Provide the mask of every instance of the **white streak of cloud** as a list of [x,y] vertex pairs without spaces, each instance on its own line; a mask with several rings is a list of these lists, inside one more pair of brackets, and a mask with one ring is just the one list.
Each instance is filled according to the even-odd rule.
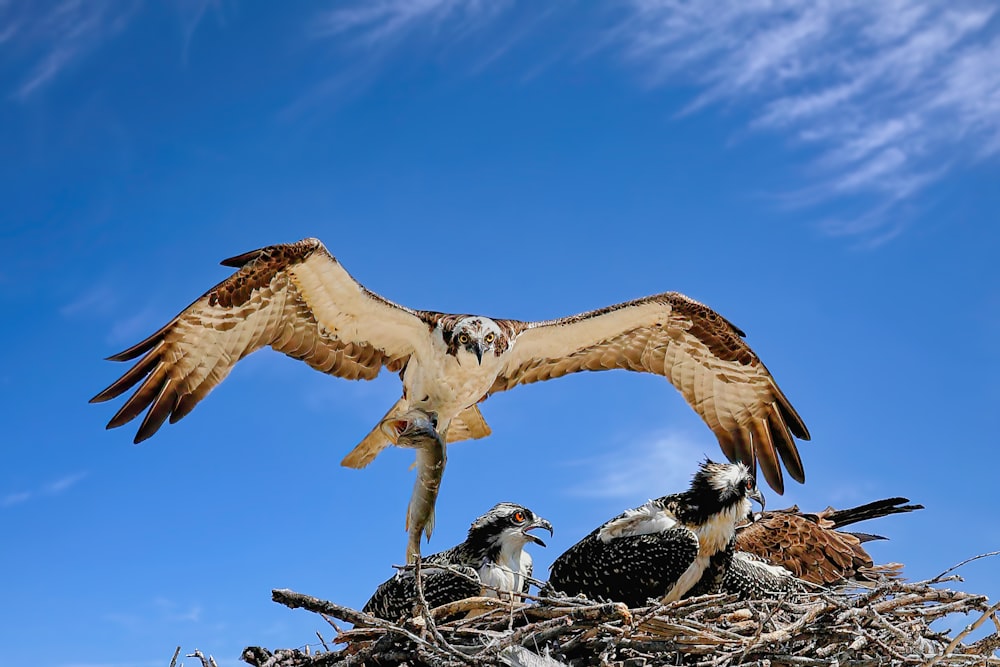
[[882,204],[908,200],[962,162],[1000,154],[1000,41],[996,6],[988,3],[905,0],[799,3],[792,0],[735,0],[700,4],[678,0],[634,0],[618,34],[630,61],[642,64],[652,85],[682,81],[700,86],[703,90],[684,112],[690,113],[712,104],[734,105],[750,110],[753,128],[786,134],[793,141],[818,148],[820,157],[815,164],[826,197],[875,196],[876,202],[860,225],[850,220],[825,225],[829,233],[886,237],[893,209]]
[[332,36],[353,35],[364,45],[373,46],[394,41],[415,28],[437,32],[446,25],[459,31],[470,29],[492,18],[503,10],[509,3],[502,0],[371,0],[354,6],[328,11],[319,18],[316,25],[316,34]]
[[33,495],[29,492],[15,492],[7,495],[0,499],[0,507],[9,507],[23,503],[29,500]]
[[117,297],[113,290],[107,285],[99,285],[81,293],[71,302],[61,307],[59,311],[62,316],[68,318],[73,318],[81,315],[106,314],[110,313],[117,302]]
[[55,3],[36,3],[23,0],[0,6],[0,25],[6,26],[0,34],[0,44],[4,49],[4,57],[7,61],[21,64],[25,72],[10,95],[18,101],[25,101],[54,80],[64,71],[122,29],[138,5],[133,2],[117,2],[110,0],[65,0]]
[[[652,498],[679,491],[687,487],[698,463],[704,459],[707,452],[715,452],[718,445],[705,438],[695,438],[683,433],[661,432],[645,436],[628,445],[614,448],[613,454],[574,463],[592,474],[585,474],[586,482],[567,490],[573,496],[600,498],[615,498],[633,500]],[[714,457],[721,460],[721,453]]]
[[59,495],[65,493],[88,475],[86,471],[73,473],[43,484],[36,489],[9,493],[0,499],[0,509],[22,504],[30,500],[42,497]]
[[77,472],[79,473],[70,474],[46,484],[42,488],[42,493],[46,495],[56,495],[64,492],[70,489],[87,476],[88,472]]

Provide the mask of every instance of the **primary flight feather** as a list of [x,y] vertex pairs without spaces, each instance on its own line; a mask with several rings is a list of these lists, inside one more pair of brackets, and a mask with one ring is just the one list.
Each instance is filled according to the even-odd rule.
[[[317,238],[250,251],[221,263],[239,270],[207,292],[153,335],[109,359],[138,362],[91,401],[108,401],[139,385],[107,425],[118,428],[145,412],[134,442],[151,437],[169,417],[172,424],[186,415],[247,355],[265,345],[302,361],[320,371],[347,379],[373,379],[384,368],[401,375],[403,395],[386,415],[387,419],[414,408],[437,414],[438,426],[448,442],[485,436],[491,433],[476,405],[495,392],[580,371],[621,369],[665,375],[714,432],[726,457],[755,466],[758,462],[771,488],[783,492],[782,462],[793,480],[804,481],[804,472],[794,438],[809,440],[809,432],[762,362],[743,340],[744,333],[708,307],[676,292],[667,292],[560,319],[532,322],[415,310],[394,303],[370,291],[354,280]],[[344,466],[365,467],[392,440],[377,425],[343,461]]]

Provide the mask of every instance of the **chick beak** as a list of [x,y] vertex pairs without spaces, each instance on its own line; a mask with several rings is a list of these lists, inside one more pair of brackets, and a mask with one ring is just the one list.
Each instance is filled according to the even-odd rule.
[[544,518],[538,517],[533,521],[522,529],[522,533],[531,541],[543,547],[547,546],[544,541],[535,535],[527,532],[536,528],[542,528],[548,530],[550,534],[550,536],[554,534],[553,528],[550,522]]
[[761,511],[763,511],[765,507],[765,499],[763,495],[759,489],[755,487],[753,490],[748,493],[748,497],[753,500],[759,503],[761,507]]

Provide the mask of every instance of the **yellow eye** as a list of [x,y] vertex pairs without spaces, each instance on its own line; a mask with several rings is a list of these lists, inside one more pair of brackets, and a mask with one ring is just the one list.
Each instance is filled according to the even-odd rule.
[[521,523],[525,521],[525,517],[523,513],[519,511],[513,515],[514,522]]
[[463,333],[459,335],[458,339],[459,343],[464,345],[468,343],[470,339],[468,335],[464,333]]
[[495,338],[495,334],[491,332],[487,334],[484,338],[485,342],[487,343],[491,343],[493,342]]

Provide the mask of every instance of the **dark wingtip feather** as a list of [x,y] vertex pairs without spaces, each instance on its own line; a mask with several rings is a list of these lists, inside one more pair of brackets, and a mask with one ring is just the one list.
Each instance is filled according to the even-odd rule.
[[113,428],[121,426],[135,418],[149,406],[153,403],[163,390],[164,386],[170,381],[161,366],[153,371],[145,381],[121,407],[108,423],[108,428]]
[[783,495],[784,488],[782,472],[773,440],[769,428],[768,421],[755,421],[754,437],[754,450],[761,470],[769,486],[776,491],[779,495]]
[[130,389],[154,370],[155,366],[159,361],[159,356],[154,349],[117,380],[100,392],[90,400],[90,403],[103,402],[119,396]]
[[240,268],[253,261],[269,251],[276,250],[286,250],[291,249],[298,250],[305,249],[306,251],[303,257],[311,253],[312,250],[322,247],[322,243],[318,238],[310,237],[291,244],[273,245],[251,251],[225,259],[220,262],[221,265],[233,268]]
[[797,448],[788,427],[782,417],[782,410],[772,411],[768,418],[769,431],[772,437],[776,450],[791,478],[800,483],[805,483],[804,468]]
[[119,362],[132,360],[144,354],[155,347],[160,340],[163,333],[167,327],[165,327],[152,335],[129,348],[112,356],[106,357],[106,361],[114,361]]
[[172,391],[172,384],[168,378],[164,383],[144,418],[133,442],[137,444],[151,437],[163,424],[169,416],[176,401],[176,396]]
[[793,435],[802,440],[806,441],[811,440],[811,436],[804,422],[784,395],[778,389],[778,395],[779,399],[778,404],[781,416],[783,420],[788,426]]
[[252,261],[262,254],[266,248],[260,248],[231,257],[224,259],[220,263],[220,265],[235,268],[239,268]]
[[863,521],[893,514],[906,513],[925,508],[920,504],[908,505],[902,504],[910,502],[908,498],[897,497],[870,502],[857,507],[831,511],[824,516],[834,522],[837,527],[841,527]]
[[847,533],[857,538],[861,543],[865,543],[871,541],[876,541],[883,540],[888,541],[887,537],[880,535],[867,533],[857,532],[849,532]]

